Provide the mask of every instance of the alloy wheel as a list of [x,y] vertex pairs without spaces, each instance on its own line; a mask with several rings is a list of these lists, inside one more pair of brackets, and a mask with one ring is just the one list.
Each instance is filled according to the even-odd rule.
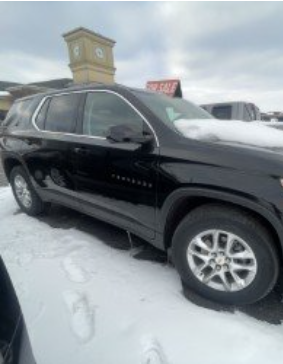
[[15,192],[17,197],[24,207],[28,209],[30,208],[32,204],[32,200],[31,193],[30,189],[25,179],[20,175],[16,175],[14,179],[14,184]]
[[257,273],[257,261],[254,253],[248,243],[238,236],[232,233],[216,229],[202,232],[193,238],[189,243],[187,250],[187,260],[190,268],[195,277],[204,284],[216,290],[231,292],[239,291],[250,285],[254,280]]

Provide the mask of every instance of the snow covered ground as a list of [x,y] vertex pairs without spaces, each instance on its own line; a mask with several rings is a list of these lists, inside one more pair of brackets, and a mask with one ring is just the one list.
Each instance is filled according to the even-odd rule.
[[[75,229],[52,228],[45,223],[20,213],[13,198],[9,188],[0,188],[0,250],[15,285],[22,306],[35,355],[38,364],[88,364],[92,363],[107,364],[201,364],[282,363],[283,351],[283,325],[274,326],[254,319],[242,313],[215,312],[195,305],[184,298],[178,276],[170,266],[132,259],[131,251],[123,251],[112,248],[101,241],[94,235],[87,234]],[[116,236],[112,236],[115,243]]]

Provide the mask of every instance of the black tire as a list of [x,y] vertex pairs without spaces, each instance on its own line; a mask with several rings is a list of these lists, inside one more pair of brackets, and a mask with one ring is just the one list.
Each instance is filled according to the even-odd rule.
[[[172,246],[172,256],[174,264],[178,271],[185,286],[208,299],[221,303],[235,305],[240,305],[253,303],[264,297],[273,289],[278,278],[280,264],[279,263],[278,251],[268,230],[260,224],[260,222],[251,215],[239,209],[223,205],[215,205],[203,206],[194,210],[186,217],[183,220],[177,228],[173,237]],[[217,229],[229,232],[236,235],[245,241],[252,250],[256,259],[257,265],[257,270],[253,281],[243,289],[236,291],[222,291],[209,286],[196,277],[190,267],[187,257],[187,251],[190,241],[199,234],[210,229]]]
[[[43,202],[38,195],[33,187],[27,174],[22,166],[17,166],[12,169],[9,180],[13,191],[14,196],[18,204],[22,211],[31,216],[36,216],[41,214],[44,212],[47,205],[43,203]],[[30,193],[31,203],[29,207],[25,206],[21,200],[19,198],[16,192],[15,184],[15,180],[17,176],[21,176],[23,178],[27,185]]]

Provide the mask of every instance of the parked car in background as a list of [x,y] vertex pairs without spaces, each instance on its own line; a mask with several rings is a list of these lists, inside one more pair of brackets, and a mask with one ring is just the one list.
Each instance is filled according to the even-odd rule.
[[[141,237],[159,249],[167,251],[178,271],[184,284],[207,298],[230,304],[247,304],[261,299],[272,290],[279,276],[279,270],[282,263],[283,233],[283,168],[282,155],[265,144],[265,148],[249,146],[249,140],[254,141],[254,135],[239,143],[222,143],[217,137],[210,141],[195,140],[191,137],[199,132],[197,125],[193,125],[186,134],[185,130],[192,121],[204,124],[217,124],[210,114],[201,108],[183,99],[170,97],[157,93],[115,85],[107,86],[93,86],[89,85],[28,97],[15,102],[5,121],[5,131],[0,140],[4,170],[20,208],[31,216],[41,214],[49,203],[55,202],[78,210],[118,226]],[[233,103],[229,110],[233,112]]]
[[35,362],[24,320],[18,300],[10,278],[3,261],[0,257],[0,290],[1,294],[0,303],[0,364],[35,364]]
[[200,106],[216,118],[224,120],[239,120],[248,121],[261,120],[261,114],[259,108],[255,105],[251,103],[243,102],[229,102],[225,103],[207,104]]
[[278,112],[261,113],[261,120],[268,122],[283,122],[283,113],[276,111]]

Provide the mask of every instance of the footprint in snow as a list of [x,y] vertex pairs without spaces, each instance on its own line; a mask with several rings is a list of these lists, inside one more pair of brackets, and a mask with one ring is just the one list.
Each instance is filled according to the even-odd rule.
[[84,283],[88,281],[89,277],[87,273],[84,269],[77,264],[71,256],[67,256],[64,260],[63,259],[62,266],[66,274],[68,279],[72,282],[77,283]]
[[88,298],[84,293],[80,293],[75,291],[69,291],[64,293],[64,300],[66,305],[68,309],[71,320],[71,327],[74,334],[77,338],[79,342],[83,343],[87,343],[93,338],[95,329],[94,325],[95,323],[95,315],[94,308],[90,304]]
[[163,349],[160,344],[155,338],[151,337],[144,337],[142,340],[142,360],[141,364],[169,364]]

